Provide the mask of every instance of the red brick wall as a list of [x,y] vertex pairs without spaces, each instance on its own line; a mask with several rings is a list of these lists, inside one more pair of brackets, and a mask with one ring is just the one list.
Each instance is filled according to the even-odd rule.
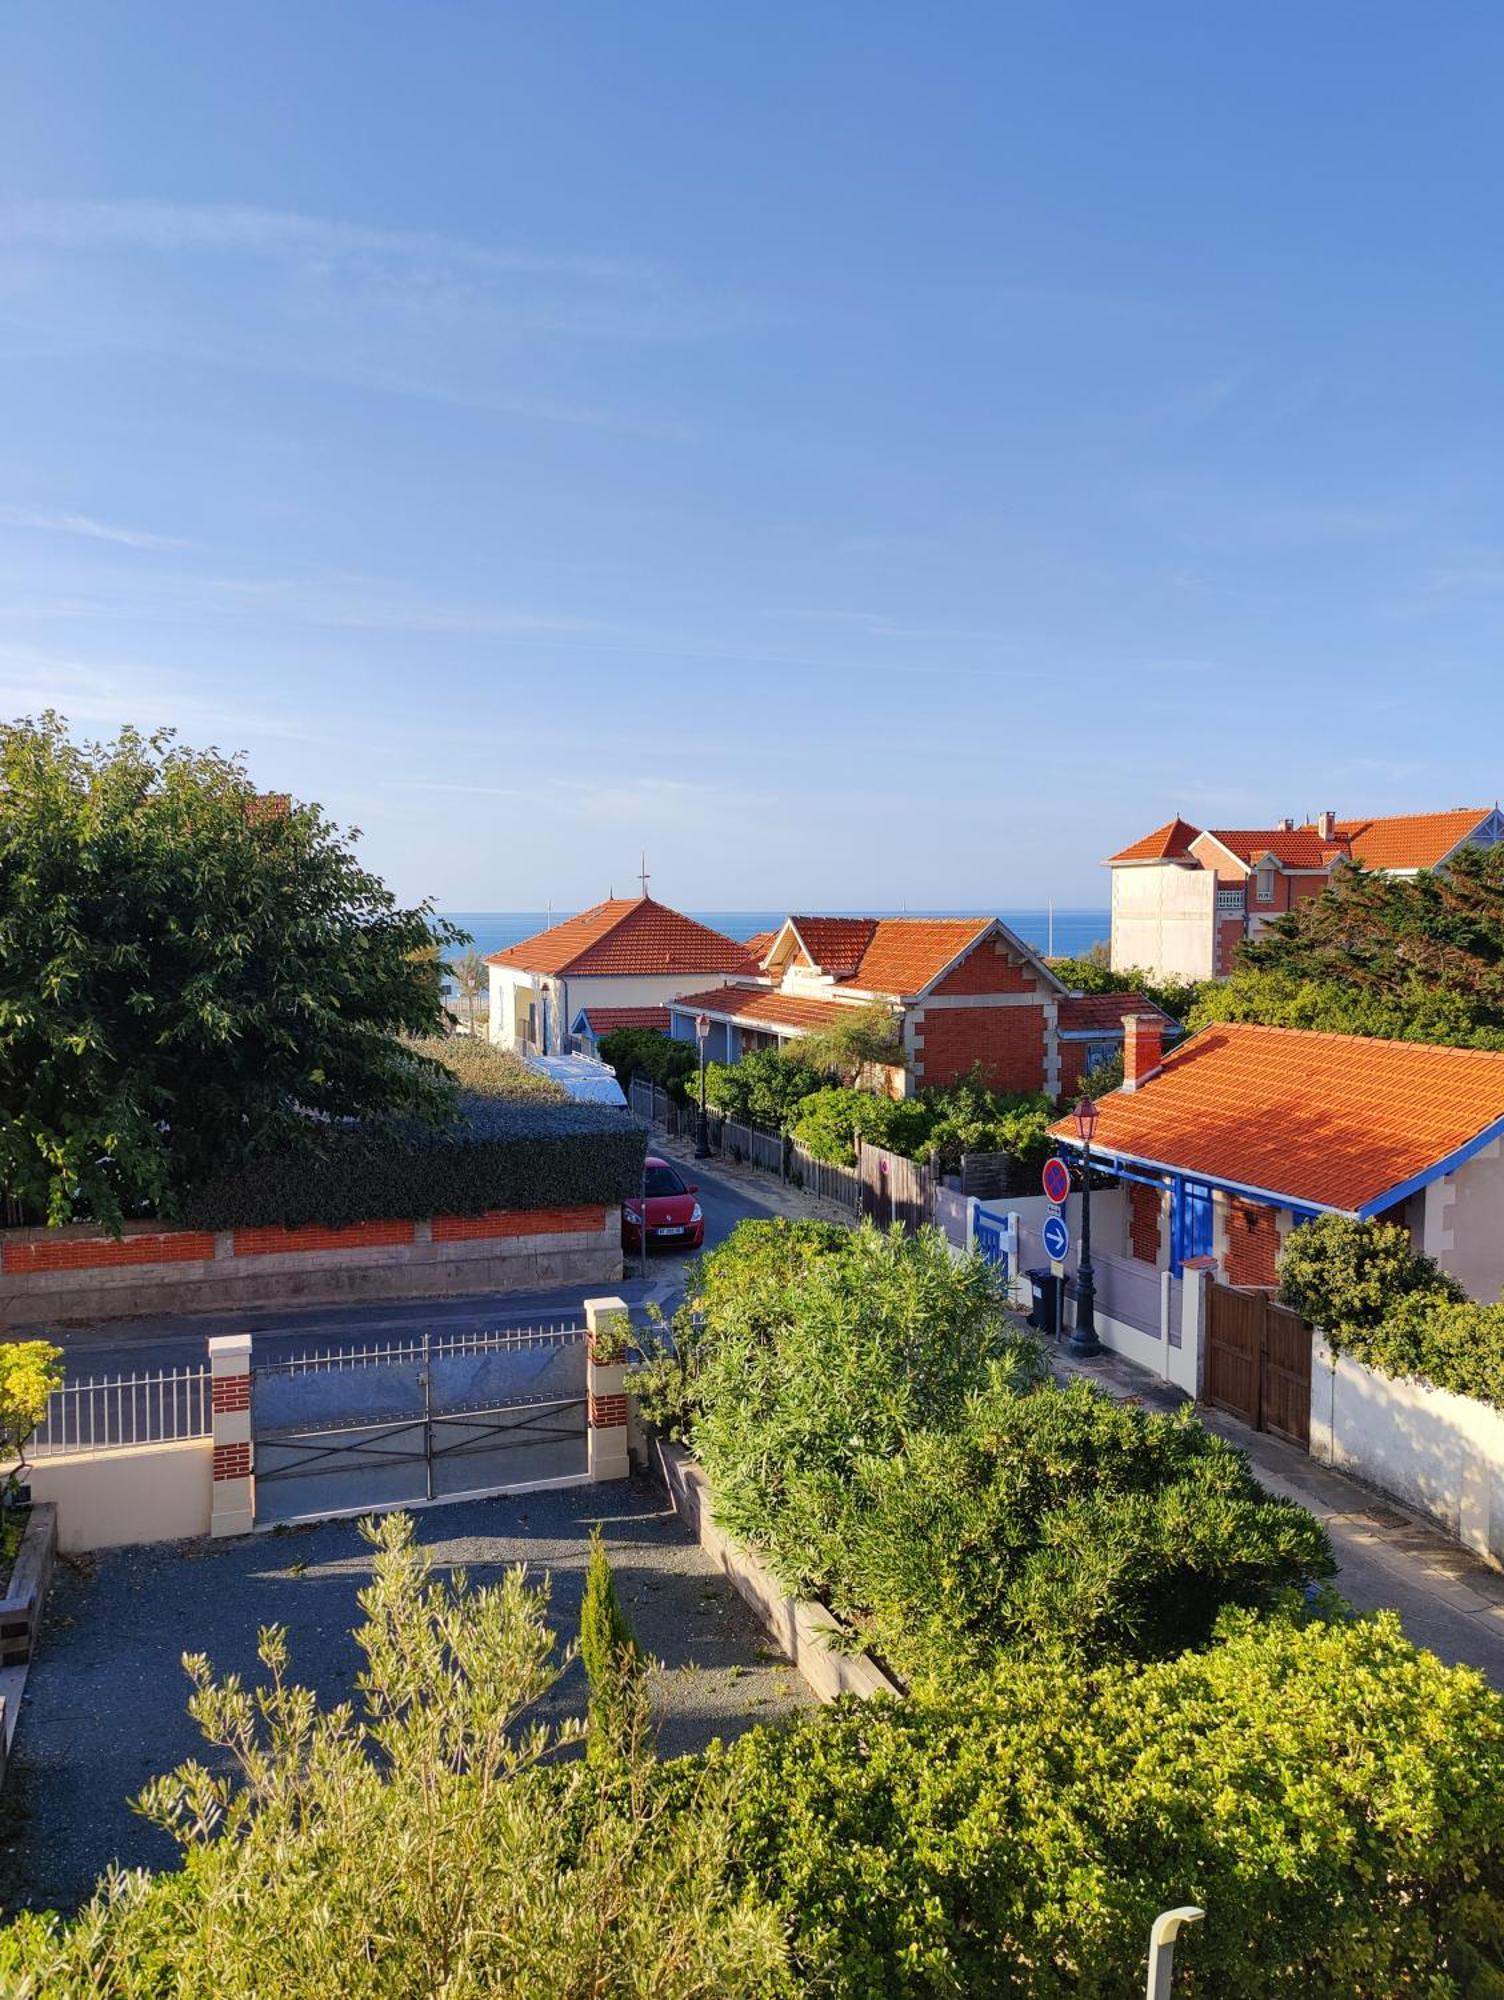
[[1158,1265],[1161,1223],[1161,1198],[1156,1190],[1140,1183],[1130,1181],[1127,1185],[1129,1201],[1129,1248],[1133,1257],[1150,1265]]
[[1037,982],[1033,973],[1015,964],[1007,954],[1006,948],[986,942],[970,952],[934,990],[940,996],[1031,992],[1037,990]]
[[924,1086],[959,1081],[980,1061],[986,1082],[996,1090],[1037,1091],[1044,1088],[1046,1035],[1044,1005],[1033,1006],[922,1009],[916,1012],[915,1025],[922,1038],[914,1063],[916,1080]]
[[538,1234],[598,1231],[605,1227],[606,1209],[599,1207],[584,1206],[520,1211],[492,1211],[473,1217],[435,1217],[432,1223],[432,1239],[436,1242],[470,1241]]
[[237,1257],[304,1251],[368,1248],[408,1244],[414,1240],[414,1224],[404,1220],[386,1220],[361,1223],[336,1230],[311,1224],[291,1230],[276,1225],[234,1231],[233,1254]]
[[1227,1248],[1225,1262],[1227,1281],[1234,1286],[1267,1287],[1276,1284],[1279,1237],[1276,1209],[1235,1198],[1229,1202],[1227,1214]]
[[117,1241],[98,1237],[68,1237],[5,1244],[0,1253],[0,1269],[18,1275],[213,1259],[215,1238],[211,1232],[170,1232],[129,1235]]
[[1082,1042],[1069,1042],[1062,1040],[1059,1045],[1060,1097],[1064,1100],[1078,1093],[1081,1080],[1086,1068],[1086,1057],[1090,1045]]

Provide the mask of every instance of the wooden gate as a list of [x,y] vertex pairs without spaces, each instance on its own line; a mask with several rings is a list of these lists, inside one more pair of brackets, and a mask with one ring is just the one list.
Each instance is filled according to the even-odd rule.
[[926,1169],[910,1159],[863,1141],[859,1148],[858,1171],[862,1194],[862,1213],[883,1225],[898,1222],[911,1232],[929,1223],[931,1176]]
[[1212,1284],[1209,1289],[1207,1368],[1207,1398],[1257,1429],[1270,1431],[1304,1447],[1309,1443],[1311,1379],[1311,1329],[1298,1315],[1276,1304],[1266,1293]]

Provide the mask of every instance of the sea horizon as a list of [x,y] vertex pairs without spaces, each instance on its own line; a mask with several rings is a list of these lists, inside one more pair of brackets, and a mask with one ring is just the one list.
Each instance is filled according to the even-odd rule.
[[[1110,935],[1110,910],[1106,908],[1043,906],[1031,909],[1001,909],[992,913],[1034,950],[1060,956],[1083,956],[1097,942],[1107,942]],[[436,913],[468,932],[482,957],[517,944],[540,931],[564,922],[578,911],[441,911]],[[782,910],[686,911],[696,920],[739,941],[782,924],[789,912]],[[975,906],[965,909],[933,909],[825,911],[821,914],[873,917],[969,917],[981,914]]]

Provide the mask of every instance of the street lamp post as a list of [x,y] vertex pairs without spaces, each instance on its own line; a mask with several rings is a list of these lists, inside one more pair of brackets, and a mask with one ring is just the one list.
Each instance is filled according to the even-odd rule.
[[1100,1355],[1103,1350],[1096,1334],[1094,1274],[1091,1259],[1090,1207],[1091,1193],[1091,1143],[1098,1121],[1097,1105],[1088,1097],[1082,1096],[1073,1116],[1083,1149],[1083,1166],[1081,1252],[1077,1276],[1076,1319],[1067,1350],[1079,1359]]
[[706,1105],[706,1047],[711,1024],[707,1014],[699,1013],[695,1020],[695,1029],[699,1050],[699,1086],[697,1142],[694,1156],[698,1159],[710,1158]]

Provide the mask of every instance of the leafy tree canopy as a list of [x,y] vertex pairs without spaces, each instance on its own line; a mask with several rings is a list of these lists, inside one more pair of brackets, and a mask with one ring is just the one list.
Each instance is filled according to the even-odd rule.
[[1322,892],[1271,923],[1260,939],[1244,944],[1231,979],[1204,987],[1192,1015],[1193,1027],[1224,1019],[1422,1041],[1504,1049],[1504,847],[1460,850],[1442,869],[1403,879],[1344,864]]
[[620,1029],[603,1036],[598,1043],[599,1058],[613,1069],[625,1091],[634,1074],[646,1077],[681,1101],[685,1098],[688,1079],[698,1071],[698,1052],[695,1044],[675,1039],[652,1029]]
[[877,998],[863,1006],[843,1010],[843,1017],[828,1027],[791,1041],[786,1052],[787,1059],[814,1071],[820,1076],[833,1075],[846,1084],[855,1084],[869,1067],[903,1066],[905,1054],[898,1018],[889,1004]]
[[182,1190],[206,1173],[280,1145],[311,1145],[316,1121],[405,1113],[436,1123],[450,1114],[454,1092],[449,1077],[400,1038],[433,1032],[442,1022],[435,947],[461,938],[425,906],[403,910],[317,806],[260,798],[242,761],[127,729],[114,744],[74,744],[61,717],[50,713],[0,729],[0,1186],[48,1222],[87,1215],[115,1227],[129,1213],[173,1214]]
[[1052,972],[1073,991],[1084,993],[1139,993],[1159,1006],[1176,1021],[1183,1023],[1202,990],[1197,982],[1160,979],[1143,968],[1132,967],[1114,971],[1104,953],[1095,948],[1087,957],[1057,959],[1050,962]]

